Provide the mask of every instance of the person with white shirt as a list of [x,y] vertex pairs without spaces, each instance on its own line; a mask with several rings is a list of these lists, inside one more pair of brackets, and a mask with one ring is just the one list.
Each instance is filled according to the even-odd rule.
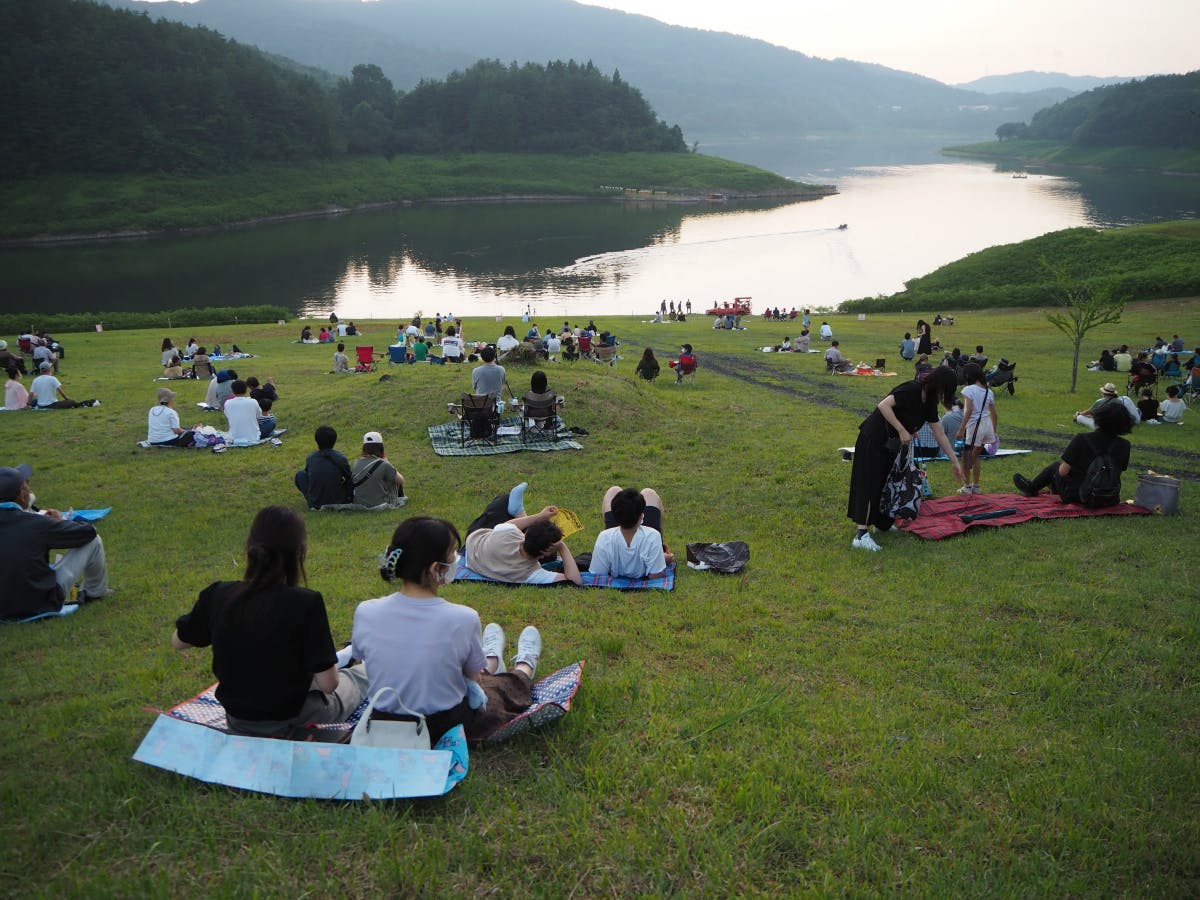
[[51,373],[52,365],[44,361],[40,366],[40,375],[33,380],[29,389],[34,399],[34,406],[39,409],[71,409],[84,406],[98,406],[100,401],[93,399],[82,401],[75,401],[68,397],[62,388],[61,382]]
[[458,335],[454,326],[451,326],[446,329],[446,333],[441,342],[443,360],[447,362],[461,363],[463,359],[463,347],[462,340]]
[[973,361],[964,366],[962,370],[966,385],[963,390],[964,407],[961,420],[955,432],[956,439],[964,442],[964,453],[963,468],[968,478],[958,493],[971,494],[980,494],[981,458],[984,446],[996,442],[998,418],[994,393],[988,385],[982,367]]
[[158,403],[150,409],[148,415],[147,442],[160,446],[168,446],[189,447],[194,445],[194,430],[181,428],[179,416],[172,404],[177,393],[164,387],[157,390]]
[[642,490],[612,486],[606,492],[602,500],[602,512],[605,528],[597,537],[588,569],[591,573],[637,579],[657,577],[663,575],[674,556],[665,548],[661,533],[663,505],[657,492],[649,488]]
[[260,430],[258,420],[262,413],[259,403],[248,396],[248,388],[245,382],[239,379],[232,382],[232,395],[225,403],[223,409],[228,425],[230,443],[237,445],[247,445],[257,443],[260,439]]
[[515,336],[515,331],[512,325],[505,326],[504,332],[497,341],[495,346],[498,353],[502,355],[507,353],[514,349],[519,345],[519,341]]

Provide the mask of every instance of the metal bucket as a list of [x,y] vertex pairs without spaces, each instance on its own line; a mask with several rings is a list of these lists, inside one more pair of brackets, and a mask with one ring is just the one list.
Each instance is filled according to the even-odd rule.
[[1177,515],[1180,511],[1180,480],[1171,477],[1148,473],[1139,475],[1134,500],[1135,504],[1164,515]]

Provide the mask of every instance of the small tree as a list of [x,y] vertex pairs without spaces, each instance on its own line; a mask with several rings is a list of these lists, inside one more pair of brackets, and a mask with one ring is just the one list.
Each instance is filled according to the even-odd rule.
[[1125,298],[1114,297],[1111,285],[1104,283],[1090,283],[1073,278],[1065,267],[1053,266],[1043,258],[1042,265],[1053,275],[1055,282],[1055,293],[1061,301],[1062,311],[1044,313],[1048,320],[1071,339],[1073,348],[1072,371],[1070,393],[1076,392],[1080,348],[1085,337],[1095,327],[1119,323],[1126,302]]

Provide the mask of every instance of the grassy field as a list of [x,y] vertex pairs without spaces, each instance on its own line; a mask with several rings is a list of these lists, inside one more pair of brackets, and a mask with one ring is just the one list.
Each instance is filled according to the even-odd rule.
[[942,149],[947,155],[1006,160],[1036,165],[1156,171],[1169,173],[1194,174],[1200,172],[1200,154],[1194,149],[1180,148],[1126,147],[1108,147],[1100,148],[1078,147],[1049,140],[1008,140],[949,147]]
[[[100,397],[100,408],[2,415],[3,462],[31,461],[40,505],[115,508],[101,524],[116,596],[65,619],[0,629],[8,739],[0,750],[0,890],[7,896],[349,895],[522,896],[806,894],[968,896],[1186,896],[1200,892],[1200,616],[1197,409],[1178,427],[1137,428],[1132,466],[1185,476],[1181,517],[1078,519],[994,529],[934,543],[888,533],[878,555],[852,551],[845,507],[849,468],[836,453],[895,380],[827,377],[820,356],[757,352],[797,329],[753,320],[745,333],[713,332],[699,316],[683,325],[604,319],[626,342],[615,369],[584,362],[553,366],[550,385],[568,397],[567,423],[587,429],[583,451],[457,459],[434,456],[425,431],[469,383],[466,369],[425,366],[393,369],[391,378],[328,375],[330,348],[291,344],[300,324],[182,331],[260,354],[237,371],[277,379],[284,444],[224,452],[141,450],[163,333],[144,331],[60,335],[69,351],[60,376],[72,397]],[[589,667],[572,713],[551,729],[472,753],[470,776],[442,800],[384,803],[292,801],[204,785],[130,761],[154,714],[210,684],[209,653],[170,650],[172,624],[211,580],[240,577],[244,536],[255,510],[270,501],[304,507],[291,482],[322,422],[334,425],[349,456],[364,431],[378,429],[409,486],[406,514],[438,514],[464,526],[494,494],[527,479],[531,508],[552,502],[579,512],[588,526],[569,543],[591,550],[601,493],[610,483],[656,487],[666,500],[666,541],[747,539],[753,559],[737,577],[681,569],[673,594],[453,584],[443,594],[516,631],[533,622],[545,635],[544,672],[585,657]],[[954,328],[934,329],[943,342],[1017,361],[1017,394],[998,397],[1001,441],[1036,453],[984,463],[984,490],[1006,490],[1012,473],[1045,466],[1077,431],[1070,413],[1090,403],[1106,376],[1084,372],[1079,394],[1068,395],[1070,348],[1035,309],[959,313]],[[385,592],[374,565],[399,514],[309,514],[309,585],[324,592],[336,641],[348,638],[355,603]],[[1086,350],[1176,333],[1200,342],[1200,303],[1180,300],[1130,305],[1122,324],[1091,335]],[[829,318],[849,358],[897,362],[896,344],[917,314]],[[682,340],[694,343],[702,365],[693,387],[634,380],[634,361],[647,343],[665,360]],[[198,421],[203,384],[178,384],[184,423]],[[467,339],[495,339],[503,323],[468,319]],[[936,493],[954,490],[946,464],[929,465]],[[395,323],[377,324],[367,337],[381,347]],[[526,384],[530,370],[510,370],[513,387]]]
[[300,166],[263,167],[237,173],[199,177],[176,175],[51,176],[39,179],[9,180],[0,185],[1,239],[218,227],[270,217],[315,213],[380,204],[455,198],[496,198],[527,196],[610,197],[628,189],[702,195],[713,190],[731,195],[799,194],[816,189],[746,164],[694,153],[614,153],[583,156],[481,153],[445,156],[397,156],[393,158],[359,158]]

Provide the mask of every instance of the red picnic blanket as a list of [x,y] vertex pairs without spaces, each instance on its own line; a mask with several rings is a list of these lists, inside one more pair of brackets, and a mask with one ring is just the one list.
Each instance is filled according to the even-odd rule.
[[1000,526],[1018,524],[1032,520],[1105,515],[1151,515],[1151,510],[1128,503],[1102,508],[1091,508],[1076,504],[1064,503],[1056,494],[1043,493],[1030,498],[1019,494],[957,494],[925,501],[921,506],[919,514],[915,520],[897,520],[898,527],[924,539],[937,540],[961,533],[974,526]]

